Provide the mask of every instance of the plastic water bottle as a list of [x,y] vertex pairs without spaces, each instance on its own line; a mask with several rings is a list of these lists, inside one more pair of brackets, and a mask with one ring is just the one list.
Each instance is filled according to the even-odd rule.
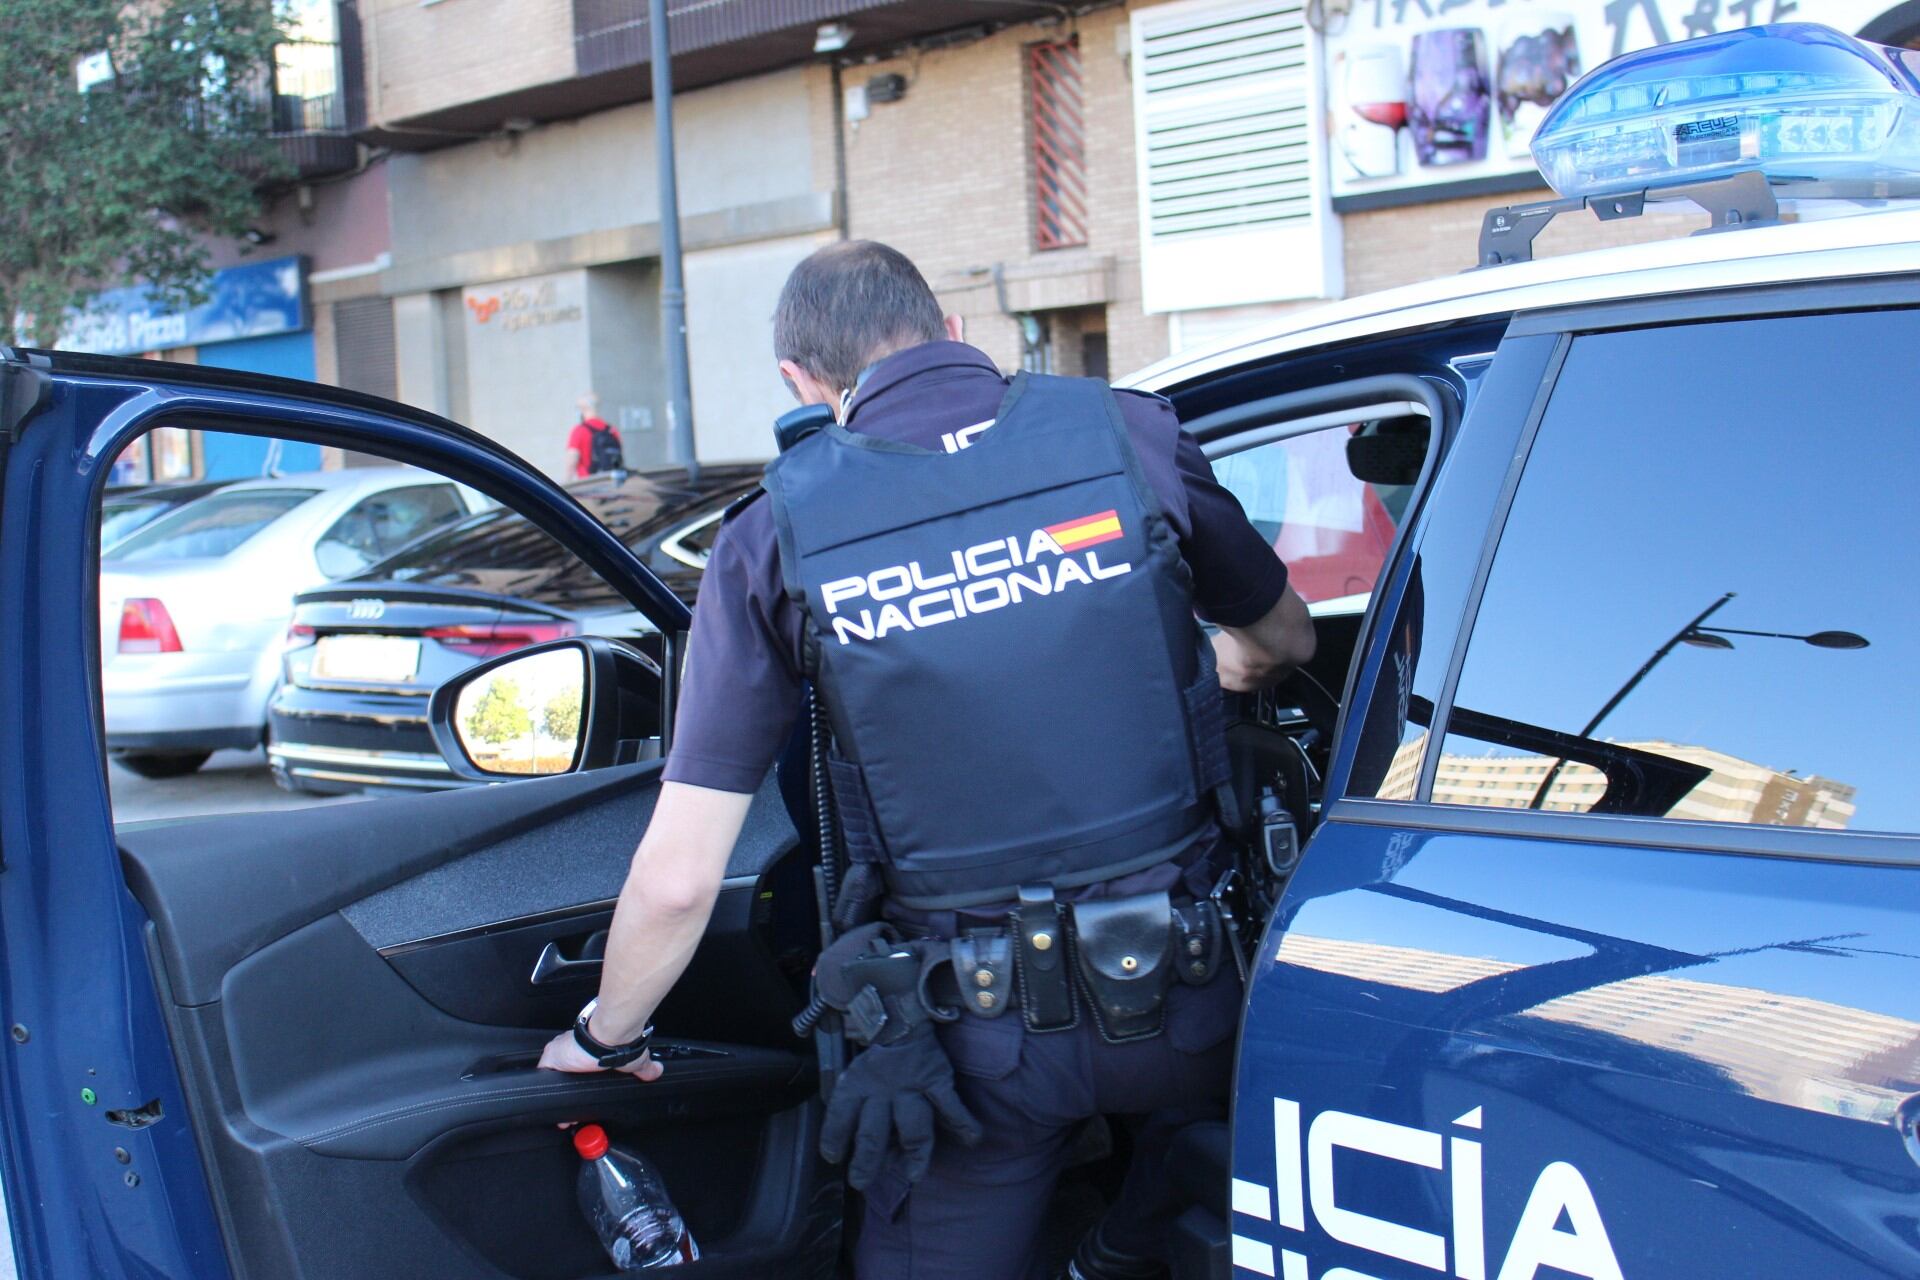
[[583,1212],[618,1270],[625,1271],[674,1266],[699,1259],[699,1250],[656,1169],[640,1155],[611,1145],[603,1128],[589,1123],[575,1130],[572,1143],[583,1162],[578,1181],[578,1197]]

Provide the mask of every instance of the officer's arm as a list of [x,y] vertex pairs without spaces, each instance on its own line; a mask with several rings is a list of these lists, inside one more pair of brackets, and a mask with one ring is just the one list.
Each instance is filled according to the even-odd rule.
[[1244,627],[1221,627],[1213,639],[1221,686],[1232,692],[1250,692],[1272,685],[1292,669],[1310,661],[1317,645],[1312,619],[1302,598],[1289,585],[1274,606],[1256,622]]
[[722,883],[728,859],[744,823],[751,795],[664,781],[651,820],[633,858],[610,926],[597,1008],[588,1031],[603,1044],[623,1044],[635,1039],[686,967],[703,934]]

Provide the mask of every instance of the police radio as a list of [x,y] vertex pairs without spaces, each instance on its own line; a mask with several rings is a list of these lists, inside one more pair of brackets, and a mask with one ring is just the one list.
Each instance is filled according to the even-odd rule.
[[778,451],[783,454],[800,441],[835,421],[835,414],[831,406],[823,404],[810,404],[791,410],[777,418],[774,424],[774,431]]

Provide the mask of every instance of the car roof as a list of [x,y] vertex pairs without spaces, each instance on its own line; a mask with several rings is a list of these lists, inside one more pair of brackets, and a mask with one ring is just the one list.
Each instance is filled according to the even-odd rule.
[[310,489],[322,492],[374,491],[411,483],[449,482],[429,471],[407,466],[392,465],[388,466],[343,468],[331,471],[292,472],[276,476],[242,480],[223,486],[222,493],[262,490]]
[[[1920,208],[1901,208],[1602,249],[1464,272],[1294,312],[1273,324],[1169,357],[1122,380],[1119,385],[1162,391],[1228,368],[1316,348],[1518,312],[1633,298],[1770,284],[1920,271]],[[1463,262],[1474,258],[1475,245],[1461,244]]]
[[229,480],[209,480],[166,482],[108,490],[105,496],[106,501],[135,501],[148,502],[166,499],[174,499],[183,502],[233,483]]

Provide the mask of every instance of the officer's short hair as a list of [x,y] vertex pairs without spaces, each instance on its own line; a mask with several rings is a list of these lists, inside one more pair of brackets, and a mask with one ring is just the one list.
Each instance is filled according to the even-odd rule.
[[774,316],[774,343],[777,359],[793,361],[832,388],[851,389],[862,371],[875,361],[898,350],[945,337],[943,314],[929,286],[911,261],[895,249],[874,241],[849,241],[826,246],[812,253],[793,270],[783,287]]

